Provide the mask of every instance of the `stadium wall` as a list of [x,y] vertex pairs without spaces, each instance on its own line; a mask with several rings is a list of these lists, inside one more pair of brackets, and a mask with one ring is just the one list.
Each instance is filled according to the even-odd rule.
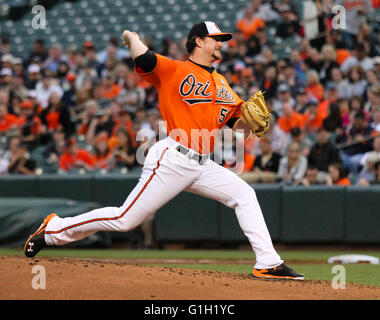
[[[380,243],[380,187],[288,187],[277,185],[253,185],[269,230],[274,241],[282,243]],[[213,241],[225,243],[247,241],[239,226],[233,210],[213,200],[183,192],[156,212],[154,223],[155,240],[159,242],[197,242]],[[95,203],[101,206],[120,206],[138,181],[138,176],[70,175],[65,176],[55,175],[45,175],[41,176],[16,176],[0,178],[0,193],[2,198],[17,198],[18,203],[20,199],[35,198],[60,198]]]

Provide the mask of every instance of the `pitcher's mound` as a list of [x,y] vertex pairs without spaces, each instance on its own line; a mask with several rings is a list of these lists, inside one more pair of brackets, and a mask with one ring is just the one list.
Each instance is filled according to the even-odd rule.
[[[258,280],[249,275],[185,269],[154,267],[133,264],[129,264],[122,260],[115,262],[97,261],[56,258],[39,258],[31,259],[20,257],[9,256],[0,258],[0,299],[67,299],[74,300],[83,299],[88,300],[101,299],[155,300],[159,299],[176,300],[261,300],[274,299],[278,300],[327,299],[380,299],[380,288],[367,286],[347,284],[346,289],[334,290],[329,281],[314,281]],[[39,280],[43,272],[47,273],[45,284]],[[35,289],[42,286],[46,289]]]

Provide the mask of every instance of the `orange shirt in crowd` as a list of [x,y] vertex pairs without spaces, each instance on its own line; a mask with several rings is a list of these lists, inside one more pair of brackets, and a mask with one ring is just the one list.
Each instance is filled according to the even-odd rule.
[[[33,123],[30,127],[30,134],[40,134],[41,130],[41,121],[39,117],[38,116],[34,116],[32,120]],[[28,121],[25,117],[20,117],[18,123],[21,127],[26,125]]]
[[342,178],[338,180],[335,184],[335,185],[346,186],[350,186],[351,184],[350,180],[346,177],[344,178]]
[[[311,119],[308,124],[308,128],[310,132],[316,132],[321,126],[322,128],[323,121],[325,117],[326,116],[324,116],[318,112],[314,118],[315,119]],[[310,114],[309,113],[305,113],[303,116],[303,118],[305,126],[306,126],[306,123],[310,116]]]
[[3,132],[9,130],[13,127],[18,126],[20,121],[18,117],[12,114],[7,114],[5,117],[1,118],[0,119],[0,132]]
[[318,83],[311,85],[306,88],[306,91],[308,95],[312,95],[320,102],[323,100],[324,96],[324,88],[322,84]]
[[60,111],[51,111],[46,115],[47,127],[49,129],[56,129],[58,128],[60,124],[59,121]]
[[327,100],[323,100],[318,106],[318,114],[324,118],[327,117],[328,110],[331,103],[331,101],[326,99]]
[[344,49],[336,49],[336,60],[339,65],[342,65],[345,60],[352,55],[350,53],[348,50]]
[[105,155],[96,155],[96,154],[93,156],[94,160],[94,167],[100,169],[109,169],[110,167],[110,161],[112,157],[112,153],[110,152],[109,152]]
[[115,124],[113,128],[111,136],[116,136],[117,130],[120,128],[124,128],[128,133],[131,139],[131,143],[133,147],[137,147],[136,137],[136,133],[133,128],[133,122],[134,121],[130,120],[126,123],[124,123],[124,124],[119,121],[119,119],[115,119]]
[[67,152],[63,153],[60,157],[59,165],[62,170],[67,171],[71,169],[73,169],[77,167],[76,163],[77,161],[81,161],[85,163],[90,167],[93,167],[95,163],[95,159],[94,158],[88,151],[83,149],[79,149],[74,156],[71,153]]
[[110,99],[116,98],[119,94],[121,90],[121,89],[117,84],[113,84],[109,89],[107,89],[103,87],[101,89],[101,94],[103,98]]
[[244,154],[244,172],[248,172],[253,170],[254,163],[255,161],[255,157],[252,155],[246,152]]
[[247,21],[247,20],[243,18],[237,21],[236,28],[241,31],[245,39],[248,40],[251,36],[255,34],[258,28],[265,28],[265,21],[259,18],[254,18],[250,21]]
[[279,126],[284,132],[289,133],[290,131],[293,127],[297,127],[301,129],[304,127],[304,119],[303,115],[300,114],[294,111],[293,111],[290,117],[283,116],[278,119],[277,123]]

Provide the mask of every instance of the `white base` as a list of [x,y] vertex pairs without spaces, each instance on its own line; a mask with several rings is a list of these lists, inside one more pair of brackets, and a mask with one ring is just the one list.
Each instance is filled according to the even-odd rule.
[[343,255],[331,257],[327,260],[329,264],[338,263],[344,264],[357,263],[362,263],[379,264],[379,258],[371,256],[358,254],[352,254],[348,255]]

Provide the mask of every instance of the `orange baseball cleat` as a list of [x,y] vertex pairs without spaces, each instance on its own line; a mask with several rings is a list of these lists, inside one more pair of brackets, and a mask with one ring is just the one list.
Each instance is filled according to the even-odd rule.
[[29,237],[25,244],[24,248],[24,252],[27,257],[34,257],[42,248],[47,247],[47,245],[44,238],[44,233],[47,225],[50,220],[56,216],[58,216],[57,215],[53,213],[48,215],[40,226],[35,233],[30,236]]

